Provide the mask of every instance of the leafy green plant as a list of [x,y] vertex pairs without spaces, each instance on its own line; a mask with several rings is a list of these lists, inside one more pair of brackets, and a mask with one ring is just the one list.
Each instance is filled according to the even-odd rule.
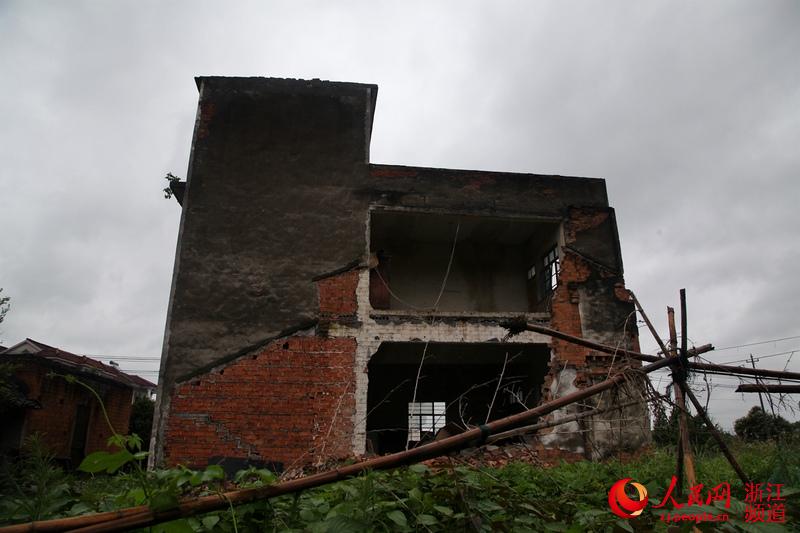
[[[563,463],[550,469],[516,462],[503,468],[480,468],[460,464],[455,456],[448,467],[434,469],[423,465],[378,472],[367,472],[358,477],[289,495],[237,506],[199,516],[188,517],[151,527],[151,532],[192,532],[299,531],[315,533],[347,531],[420,531],[424,532],[471,531],[548,531],[575,532],[668,531],[668,524],[661,520],[661,512],[649,505],[640,516],[627,522],[610,512],[606,496],[612,483],[629,476],[645,485],[654,504],[663,497],[675,468],[675,458],[668,448],[658,448],[630,463],[620,461]],[[45,494],[40,518],[116,509],[144,504],[159,510],[173,508],[181,498],[222,493],[227,489],[222,468],[214,465],[199,471],[181,467],[144,473],[148,491],[143,490],[142,480],[127,455],[117,455],[124,447],[135,459],[137,443],[130,435],[114,442],[116,450],[97,457],[95,473],[81,478],[67,478],[65,490]],[[782,483],[786,502],[787,524],[755,525],[744,521],[745,490],[724,457],[710,450],[696,458],[698,479],[708,487],[730,481],[732,492],[730,509],[725,509],[719,501],[710,506],[693,507],[691,512],[729,513],[728,522],[699,524],[702,531],[790,531],[800,517],[800,442],[791,440],[776,442],[734,442],[732,450],[749,477],[758,482]],[[231,482],[239,488],[262,487],[276,482],[275,474],[265,469],[251,468],[238,472]],[[14,515],[14,521],[30,519],[27,509]],[[39,476],[55,475],[30,468]],[[684,522],[677,530],[690,531]],[[54,476],[48,486],[59,485]]]
[[0,521],[11,522],[23,520],[38,520],[43,518],[63,515],[70,506],[74,504],[74,495],[71,490],[71,478],[58,467],[39,436],[34,434],[25,440],[20,460],[5,467],[2,478],[2,498],[0,498]]

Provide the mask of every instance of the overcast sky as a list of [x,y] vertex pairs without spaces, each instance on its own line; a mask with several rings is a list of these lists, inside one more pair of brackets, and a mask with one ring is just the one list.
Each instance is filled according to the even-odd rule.
[[[725,347],[800,335],[799,310],[800,219],[800,3],[792,1],[616,2],[319,2],[61,2],[0,0],[0,282],[13,305],[0,330],[0,343],[8,346],[28,337],[78,353],[116,355],[123,367],[155,380],[161,348],[179,219],[179,206],[161,195],[166,171],[185,177],[197,100],[194,75],[270,76],[378,83],[379,91],[371,154],[374,163],[604,177],[617,215],[628,286],[636,293],[665,336],[665,306],[677,306],[679,288],[688,289],[690,340]],[[711,361],[735,361],[753,355],[781,354],[761,360],[760,366],[783,369],[792,350],[800,348],[800,337],[710,353]],[[711,405],[712,415],[726,427],[758,399],[732,393],[733,380],[716,378]],[[646,330],[640,329],[644,349],[655,349]],[[800,372],[800,352],[788,366]]]

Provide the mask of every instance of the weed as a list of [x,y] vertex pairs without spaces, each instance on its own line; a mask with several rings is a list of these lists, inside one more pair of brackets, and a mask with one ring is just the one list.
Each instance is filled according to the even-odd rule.
[[6,465],[3,471],[0,498],[0,521],[11,522],[23,520],[38,520],[44,518],[65,515],[68,508],[76,504],[72,489],[72,479],[59,467],[54,463],[53,458],[37,434],[25,439],[20,460],[15,463]]

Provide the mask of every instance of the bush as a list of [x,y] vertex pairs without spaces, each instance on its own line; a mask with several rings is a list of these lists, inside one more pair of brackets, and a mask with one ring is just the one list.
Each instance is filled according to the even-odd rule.
[[[653,441],[658,447],[665,447],[676,446],[679,438],[679,410],[674,407],[669,416],[669,418],[663,410],[656,411],[652,433]],[[690,415],[686,418],[690,437],[690,443],[693,449],[699,453],[711,447],[716,446],[711,433],[700,415]],[[723,433],[721,429],[717,428],[720,433]]]
[[757,406],[752,408],[746,416],[735,421],[734,428],[737,435],[745,441],[761,441],[768,440],[790,435],[793,431],[793,425],[781,416],[768,414],[764,412],[764,410]]
[[0,524],[14,522],[45,519],[60,516],[73,502],[73,494],[71,490],[72,478],[56,465],[53,457],[38,435],[34,434],[28,437],[24,442],[21,456],[18,461],[4,465],[0,480]]
[[[347,531],[566,531],[580,532],[667,531],[668,525],[660,519],[661,511],[653,507],[666,492],[675,469],[675,454],[661,448],[641,455],[635,462],[626,463],[621,461],[563,463],[547,470],[535,465],[517,463],[501,468],[463,466],[455,455],[450,466],[435,469],[420,465],[379,472],[366,472],[358,477],[292,494],[241,505],[233,505],[200,516],[178,519],[152,528],[153,533],[169,532],[304,531],[312,532]],[[48,466],[40,451],[36,460],[16,477],[15,483],[26,488],[24,498],[6,499],[0,491],[0,525],[40,518],[80,515],[146,504],[158,512],[176,508],[179,499],[218,494],[224,489],[264,487],[277,481],[273,473],[253,468],[239,472],[233,480],[225,481],[222,468],[215,465],[197,472],[181,467],[144,473],[141,477],[118,470],[111,476],[98,471],[94,475],[69,478],[67,489],[56,466]],[[725,482],[731,483],[731,509],[704,506],[702,511],[730,513],[730,519],[719,527],[712,523],[701,524],[702,531],[788,531],[800,516],[800,442],[742,443],[736,439],[733,450],[746,474],[757,483],[785,483],[781,492],[786,500],[786,528],[758,529],[744,521],[746,491],[722,454],[707,454],[697,459],[698,479],[709,488]],[[609,511],[607,493],[614,482],[629,476],[646,486],[653,503],[634,521],[621,520]],[[45,479],[48,489],[37,494],[25,479]]]
[[129,423],[129,433],[138,435],[142,440],[143,450],[149,450],[150,441],[155,402],[147,398],[139,398],[133,403]]

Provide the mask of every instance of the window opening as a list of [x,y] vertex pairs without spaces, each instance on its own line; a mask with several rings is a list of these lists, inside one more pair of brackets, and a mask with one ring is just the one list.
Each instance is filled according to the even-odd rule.
[[499,217],[375,209],[370,212],[369,224],[370,282],[369,300],[372,309],[381,311],[428,312],[441,290],[444,274],[448,273],[446,286],[437,305],[438,312],[547,312],[541,302],[545,297],[542,266],[543,254],[558,242],[562,223],[554,219],[540,220],[511,217]]
[[408,426],[408,439],[411,441],[420,441],[424,435],[430,433],[434,434],[446,425],[446,402],[409,402],[408,407],[408,415],[409,419]]
[[542,271],[543,277],[543,284],[544,292],[546,295],[554,291],[558,284],[559,259],[558,258],[557,247],[554,247],[545,254],[542,259],[543,267]]

